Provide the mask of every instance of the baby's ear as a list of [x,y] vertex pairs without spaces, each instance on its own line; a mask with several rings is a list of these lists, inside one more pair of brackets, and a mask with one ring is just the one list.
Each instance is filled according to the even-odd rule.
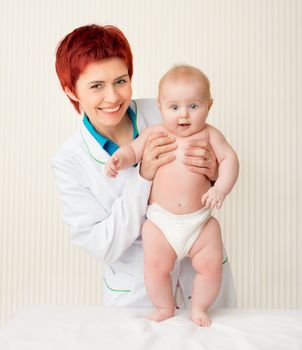
[[68,97],[72,100],[76,102],[79,102],[79,100],[76,96],[69,88],[65,87],[64,90]]
[[208,106],[208,110],[210,110],[213,104],[213,98],[210,98]]

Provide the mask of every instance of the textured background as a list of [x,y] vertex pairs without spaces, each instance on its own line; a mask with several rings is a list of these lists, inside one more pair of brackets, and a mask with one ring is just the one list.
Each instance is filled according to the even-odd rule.
[[1,48],[0,65],[1,102],[0,147],[0,323],[4,323],[20,308],[34,304],[97,305],[101,302],[100,268],[93,259],[70,243],[68,231],[63,224],[61,210],[50,168],[50,158],[57,149],[76,129],[80,120],[63,94],[56,77],[54,67],[54,53],[58,41],[75,27],[89,23],[114,24],[122,29],[131,43],[134,55],[134,97],[156,97],[159,77],[174,63],[186,63],[196,65],[205,71],[211,80],[214,105],[208,121],[220,128],[237,151],[241,166],[240,179],[219,214],[225,242],[234,274],[240,307],[267,308],[302,308],[302,242],[301,222],[297,219],[302,213],[301,209],[302,95],[302,0],[294,0],[106,0],[1,0],[0,27]]

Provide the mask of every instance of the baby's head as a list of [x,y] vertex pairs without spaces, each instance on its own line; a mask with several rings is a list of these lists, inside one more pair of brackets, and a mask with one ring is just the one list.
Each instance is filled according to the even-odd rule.
[[181,84],[192,83],[196,83],[197,92],[202,98],[206,99],[211,100],[210,83],[208,78],[202,71],[195,67],[188,65],[176,65],[169,70],[169,71],[164,74],[159,83],[158,94],[158,100],[159,104],[163,95],[169,94],[169,88],[171,84],[175,84],[177,83]]
[[159,85],[158,102],[165,126],[171,132],[181,136],[188,136],[199,131],[205,126],[205,122],[213,101],[211,97],[210,86],[209,80],[205,74],[197,68],[187,65],[177,65],[170,69],[161,79]]

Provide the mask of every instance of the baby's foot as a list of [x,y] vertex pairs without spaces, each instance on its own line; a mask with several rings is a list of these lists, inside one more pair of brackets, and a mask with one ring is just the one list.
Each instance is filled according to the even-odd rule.
[[211,320],[209,316],[204,310],[197,308],[192,308],[191,313],[191,320],[198,325],[204,327],[210,327],[211,325]]
[[154,321],[159,322],[174,316],[175,312],[175,310],[174,308],[170,309],[169,308],[167,309],[157,309],[153,312],[147,316],[148,319]]

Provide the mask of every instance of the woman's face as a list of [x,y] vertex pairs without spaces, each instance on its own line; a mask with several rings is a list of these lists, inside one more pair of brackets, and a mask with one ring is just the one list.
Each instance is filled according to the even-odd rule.
[[79,102],[81,108],[87,115],[90,121],[97,131],[106,134],[106,130],[111,130],[119,124],[125,115],[129,106],[131,100],[132,92],[131,82],[128,73],[128,69],[123,59],[115,57],[92,63],[88,65],[79,77],[76,83],[76,95],[66,91],[71,98]]

